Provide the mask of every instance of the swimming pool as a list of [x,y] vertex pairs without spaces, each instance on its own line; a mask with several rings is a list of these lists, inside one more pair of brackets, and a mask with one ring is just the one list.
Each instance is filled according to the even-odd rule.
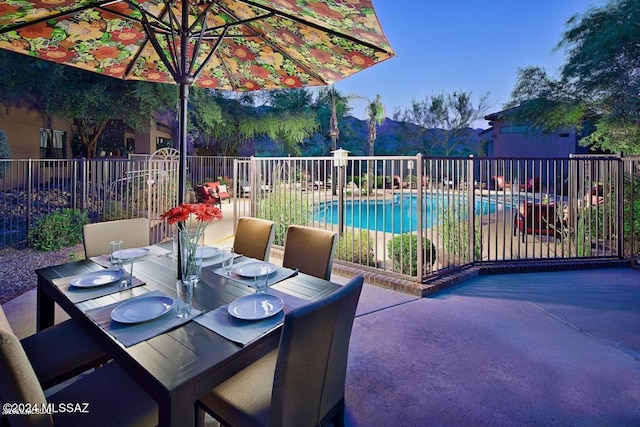
[[[417,230],[417,195],[401,197],[397,195],[394,199],[374,200],[344,200],[344,225],[348,227],[354,227],[393,233],[404,233]],[[425,195],[423,203],[423,221],[427,229],[437,221],[440,210],[451,203],[462,207],[467,205],[465,196]],[[314,213],[314,220],[335,224],[338,224],[338,208],[337,201],[332,201],[319,204]],[[475,207],[476,215],[489,213],[496,211],[496,200],[491,200],[484,198],[476,198]]]

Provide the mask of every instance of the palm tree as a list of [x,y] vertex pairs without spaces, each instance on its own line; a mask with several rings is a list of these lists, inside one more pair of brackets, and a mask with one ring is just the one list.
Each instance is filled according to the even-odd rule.
[[381,95],[377,94],[376,98],[368,104],[365,110],[366,116],[367,114],[368,130],[369,156],[374,156],[374,146],[377,135],[377,126],[383,123],[385,119],[385,107],[381,99]]
[[[385,119],[385,107],[381,99],[381,95],[377,94],[375,99],[368,104],[365,111],[367,117],[368,129],[369,157],[373,157],[375,154],[374,146],[377,135],[377,126],[383,123]],[[367,168],[369,179],[367,179],[367,193],[370,193],[375,178],[373,160],[370,160]]]

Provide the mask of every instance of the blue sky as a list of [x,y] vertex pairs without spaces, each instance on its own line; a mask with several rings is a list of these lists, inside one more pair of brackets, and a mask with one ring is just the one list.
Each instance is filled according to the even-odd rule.
[[[387,116],[391,117],[396,107],[403,109],[410,106],[411,98],[422,99],[429,95],[459,91],[472,92],[474,103],[481,94],[488,93],[492,106],[488,112],[498,112],[508,100],[516,80],[516,69],[533,65],[543,67],[554,74],[564,62],[563,52],[554,50],[565,28],[565,22],[573,15],[603,3],[599,0],[372,0],[381,24],[397,56],[336,83],[334,87],[346,94],[355,94],[371,99],[380,94],[387,111]],[[354,116],[364,118],[365,101],[351,101]],[[481,121],[475,126],[487,128],[486,121]]]

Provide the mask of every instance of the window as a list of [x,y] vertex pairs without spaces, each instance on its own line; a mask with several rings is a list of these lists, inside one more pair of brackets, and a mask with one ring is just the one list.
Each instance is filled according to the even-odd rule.
[[62,159],[66,158],[66,135],[64,131],[48,129],[40,129],[40,159]]

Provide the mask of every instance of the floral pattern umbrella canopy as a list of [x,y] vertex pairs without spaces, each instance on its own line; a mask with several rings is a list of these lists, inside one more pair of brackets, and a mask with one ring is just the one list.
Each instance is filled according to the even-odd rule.
[[239,91],[328,85],[395,55],[381,28],[371,0],[31,0],[0,0],[0,48],[118,78],[180,84],[181,89],[180,144],[182,162],[186,145],[186,107],[189,86]]

